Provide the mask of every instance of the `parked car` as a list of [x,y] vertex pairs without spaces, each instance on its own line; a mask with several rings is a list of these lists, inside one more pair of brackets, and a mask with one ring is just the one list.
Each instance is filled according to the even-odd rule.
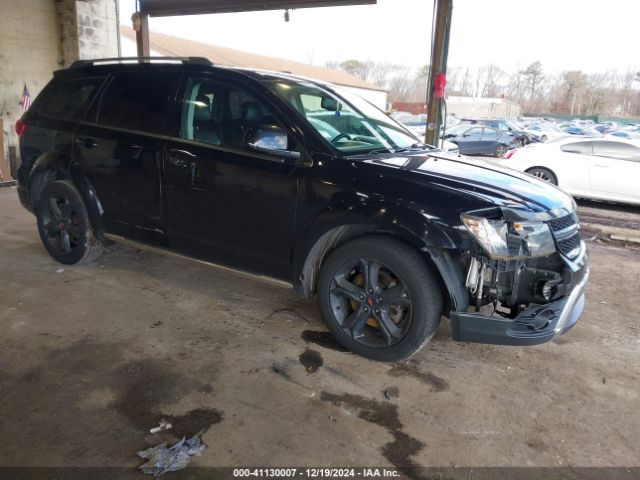
[[281,73],[219,67],[198,59],[164,59],[151,62],[124,59],[117,61],[80,61],[57,73],[16,125],[21,155],[18,192],[22,204],[35,214],[41,242],[53,258],[67,265],[97,260],[108,241],[121,237],[289,282],[303,296],[317,295],[322,317],[338,342],[360,355],[384,362],[410,357],[432,338],[443,314],[451,319],[455,340],[512,345],[532,345],[548,341],[572,328],[582,310],[589,269],[573,200],[566,193],[531,176],[479,161],[474,162],[421,144],[406,129],[364,99],[337,86]]
[[586,136],[591,137],[601,137],[602,133],[592,127],[588,126],[580,126],[570,125],[572,126],[561,127],[567,134],[574,135]]
[[529,134],[521,128],[507,120],[491,119],[463,119],[460,124],[476,124],[485,125],[496,129],[512,137],[512,143],[517,146],[524,146],[539,140],[538,136],[535,134]]
[[579,197],[633,204],[640,204],[640,190],[637,185],[640,177],[640,143],[621,139],[597,139],[568,137],[535,147],[509,151],[499,163],[503,165],[532,175],[558,186],[572,195]]
[[[415,116],[403,118],[399,121],[416,137],[417,140],[422,142],[425,138],[427,125],[426,120],[426,115],[415,115]],[[449,152],[455,153],[459,153],[459,149],[457,145],[447,140],[441,140],[437,147]]]
[[637,132],[633,131],[624,131],[620,130],[618,131],[614,131],[605,135],[606,138],[622,138],[632,140],[640,140],[640,131]]
[[565,136],[568,134],[554,124],[546,123],[541,123],[539,124],[533,124],[526,127],[525,132],[530,133],[537,134],[541,142],[546,142],[549,140]]
[[502,157],[510,148],[514,147],[513,141],[513,137],[494,128],[484,126],[465,124],[461,124],[446,130],[442,138],[458,145],[459,153],[465,155],[493,155],[497,157]]

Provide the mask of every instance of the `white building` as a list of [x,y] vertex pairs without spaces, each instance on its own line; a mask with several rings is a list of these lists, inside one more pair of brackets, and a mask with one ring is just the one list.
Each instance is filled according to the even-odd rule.
[[515,102],[506,99],[500,98],[464,97],[451,96],[447,98],[447,114],[460,118],[506,118],[519,116],[523,113],[521,106]]

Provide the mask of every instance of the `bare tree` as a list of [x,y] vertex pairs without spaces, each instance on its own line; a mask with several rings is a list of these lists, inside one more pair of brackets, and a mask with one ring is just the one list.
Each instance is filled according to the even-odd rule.
[[543,69],[542,65],[540,61],[536,61],[528,66],[526,69],[521,72],[525,84],[528,88],[529,92],[529,99],[531,100],[536,96],[537,90],[544,77]]

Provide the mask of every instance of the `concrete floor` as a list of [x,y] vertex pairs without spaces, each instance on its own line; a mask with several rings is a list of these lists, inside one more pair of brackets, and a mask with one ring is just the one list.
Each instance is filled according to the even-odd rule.
[[[33,216],[20,208],[14,188],[1,188],[0,199],[0,466],[104,466],[135,467],[141,463],[134,452],[152,444],[201,431],[208,448],[191,463],[195,466],[563,466],[640,466],[640,369],[637,291],[640,266],[638,253],[591,243],[592,277],[585,314],[573,330],[555,342],[538,347],[520,348],[462,344],[450,341],[448,321],[444,320],[434,340],[412,361],[401,364],[380,364],[305,340],[324,330],[314,301],[298,299],[292,290],[192,262],[120,246],[114,247],[95,264],[68,268],[54,262],[40,245]],[[147,432],[163,417],[175,425],[171,435],[151,435]]]

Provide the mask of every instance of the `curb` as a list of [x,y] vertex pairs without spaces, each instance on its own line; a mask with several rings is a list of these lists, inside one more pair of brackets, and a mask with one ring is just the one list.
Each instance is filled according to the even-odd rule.
[[581,222],[581,228],[585,233],[597,235],[599,237],[610,240],[636,244],[640,245],[640,234],[637,230],[614,227],[604,225]]

